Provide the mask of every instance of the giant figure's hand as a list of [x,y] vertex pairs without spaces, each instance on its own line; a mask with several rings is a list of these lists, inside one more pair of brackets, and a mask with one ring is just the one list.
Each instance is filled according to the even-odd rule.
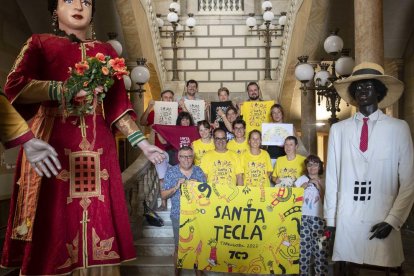
[[[58,174],[57,169],[59,170],[61,169],[61,165],[58,159],[56,158],[57,154],[54,148],[47,143],[38,139],[34,138],[23,144],[23,147],[26,154],[27,159],[38,175],[43,176],[43,174],[49,178],[51,177],[50,170],[55,176]],[[51,159],[53,162],[52,164]]]
[[381,222],[377,224],[376,224],[372,227],[370,232],[373,232],[369,239],[372,240],[373,238],[384,239],[389,235],[392,230],[392,226],[389,224],[385,222]]
[[[76,94],[75,98],[80,98],[85,97],[88,93],[88,92],[82,89]],[[99,94],[104,92],[104,88],[103,86],[99,86],[97,87],[96,87],[94,91],[95,91],[95,94]]]
[[163,162],[166,158],[166,153],[162,150],[156,146],[152,145],[146,140],[144,140],[138,144],[138,147],[142,150],[144,154],[147,158],[150,161],[154,164],[159,164]]

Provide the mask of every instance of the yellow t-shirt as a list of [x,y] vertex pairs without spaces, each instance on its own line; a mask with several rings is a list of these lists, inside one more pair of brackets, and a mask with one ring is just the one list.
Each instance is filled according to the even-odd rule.
[[269,155],[265,150],[260,150],[260,155],[253,155],[248,151],[244,152],[241,156],[241,162],[244,173],[244,185],[257,187],[261,186],[266,187],[270,187],[270,180],[268,175],[269,171],[271,173],[273,168],[272,167],[271,160]]
[[213,183],[227,185],[237,185],[236,175],[243,173],[240,162],[239,156],[235,153],[229,150],[223,153],[220,153],[214,150],[208,152],[202,157],[200,166],[203,171],[207,176],[207,182],[211,184]]
[[192,146],[194,153],[194,161],[195,165],[199,166],[201,162],[201,159],[204,155],[207,152],[215,149],[215,148],[213,140],[212,138],[209,143],[205,143],[200,139],[196,139],[198,140],[193,141]]
[[247,151],[249,151],[249,145],[247,141],[247,139],[245,139],[245,141],[241,143],[236,142],[236,140],[234,139],[232,140],[230,140],[227,144],[227,149],[232,151],[240,155],[241,154]]
[[275,185],[278,186],[293,186],[296,179],[305,173],[305,169],[304,160],[306,159],[303,155],[296,154],[295,159],[289,161],[286,156],[284,156],[277,158],[275,167],[273,171],[272,176],[282,179],[282,183]]
[[246,136],[248,136],[251,130],[256,129],[262,131],[261,125],[264,123],[271,122],[271,116],[270,109],[274,102],[275,101],[247,101],[242,104],[241,109],[241,114],[243,117],[243,119],[246,123]]

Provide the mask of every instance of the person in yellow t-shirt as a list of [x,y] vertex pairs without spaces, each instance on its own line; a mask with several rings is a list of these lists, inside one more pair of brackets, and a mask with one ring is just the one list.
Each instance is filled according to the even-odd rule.
[[304,174],[305,170],[304,161],[305,157],[296,153],[298,146],[298,139],[294,136],[288,136],[285,140],[284,145],[284,149],[287,155],[277,158],[276,164],[272,174],[272,179],[277,187],[292,187],[297,178]]
[[270,178],[272,171],[271,159],[268,153],[260,148],[261,144],[261,132],[257,130],[252,130],[249,134],[248,141],[250,149],[241,155],[241,162],[244,173],[243,174],[244,185],[248,186],[263,187],[270,187]]
[[227,149],[236,153],[240,155],[241,154],[249,150],[249,145],[247,140],[245,136],[246,125],[245,121],[241,119],[237,119],[237,120],[233,122],[232,126],[233,128],[233,132],[235,136],[235,138],[227,143]]
[[204,121],[199,121],[197,124],[197,128],[201,138],[196,140],[192,142],[192,146],[194,153],[194,157],[195,157],[194,161],[195,165],[199,166],[201,162],[201,158],[209,151],[214,150],[215,148],[213,140],[211,136],[211,132],[210,125],[207,120],[202,120]]
[[216,128],[213,133],[213,136],[215,148],[214,150],[208,152],[202,157],[200,166],[207,178],[207,182],[211,184],[234,185],[243,185],[243,180],[242,175],[243,171],[241,167],[240,160],[239,156],[235,153],[231,151],[226,148],[227,141],[226,138],[226,134],[224,130],[220,128]]

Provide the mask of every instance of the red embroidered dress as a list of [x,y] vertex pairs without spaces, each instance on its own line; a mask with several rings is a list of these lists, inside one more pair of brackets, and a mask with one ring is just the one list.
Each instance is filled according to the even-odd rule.
[[[64,122],[56,100],[32,104],[13,104],[26,119],[35,117],[39,125],[32,129],[36,136],[45,139],[56,149],[62,168],[57,177],[41,179],[38,203],[34,222],[28,220],[27,225],[32,234],[31,241],[19,240],[19,230],[14,223],[16,211],[21,207],[18,198],[19,189],[22,185],[15,184],[13,194],[7,232],[1,264],[6,267],[22,266],[22,275],[54,275],[68,273],[75,269],[106,265],[114,265],[126,260],[133,259],[135,254],[123,189],[115,142],[112,131],[113,124],[126,113],[130,112],[134,115],[122,81],[115,80],[113,87],[108,91],[102,108],[96,108],[96,142],[92,144],[94,128],[92,115],[79,117],[70,115]],[[7,80],[5,92],[13,103],[23,92],[34,96],[32,102],[36,102],[36,94],[66,80],[69,76],[68,69],[87,56],[95,56],[98,52],[115,57],[116,53],[109,44],[96,41],[87,43],[72,42],[68,38],[45,34],[32,36],[24,46]],[[22,162],[19,158],[15,181],[19,181]]]

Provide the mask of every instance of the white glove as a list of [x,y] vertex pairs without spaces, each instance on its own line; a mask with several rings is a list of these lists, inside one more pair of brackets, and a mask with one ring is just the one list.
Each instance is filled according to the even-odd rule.
[[[30,162],[31,166],[35,169],[36,173],[40,176],[46,175],[49,179],[51,176],[49,169],[55,176],[58,174],[57,169],[60,170],[61,168],[61,164],[57,158],[57,154],[54,148],[47,143],[38,139],[34,138],[23,144],[24,152],[25,150],[27,160]],[[49,159],[50,158],[53,162],[53,164]]]

